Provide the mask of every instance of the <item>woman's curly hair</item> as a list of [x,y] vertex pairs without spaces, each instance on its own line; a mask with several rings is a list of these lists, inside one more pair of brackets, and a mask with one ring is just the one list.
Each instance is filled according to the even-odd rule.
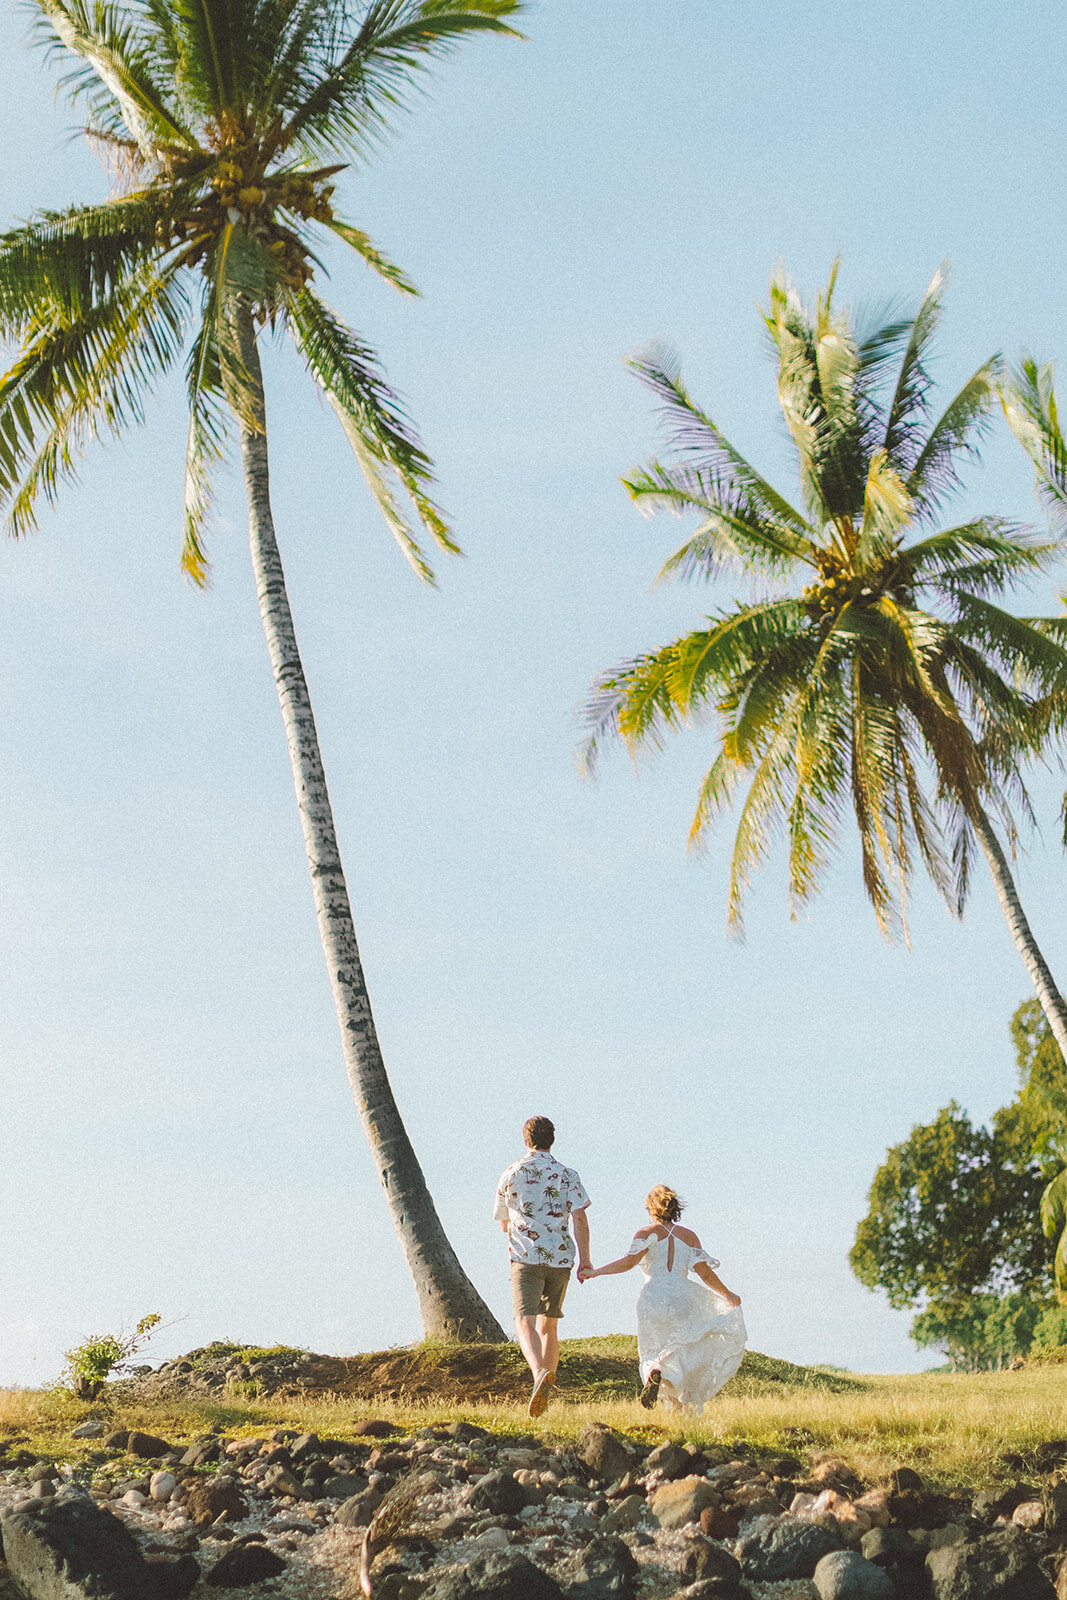
[[664,1184],[657,1184],[647,1195],[645,1205],[655,1221],[671,1224],[678,1221],[684,1208],[684,1203],[674,1190]]

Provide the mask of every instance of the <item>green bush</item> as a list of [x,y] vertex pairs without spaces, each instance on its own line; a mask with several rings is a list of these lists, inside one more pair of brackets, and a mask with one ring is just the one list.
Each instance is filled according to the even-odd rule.
[[141,1318],[132,1332],[123,1332],[117,1335],[92,1335],[79,1346],[64,1352],[67,1365],[59,1381],[60,1386],[70,1388],[78,1398],[93,1399],[98,1395],[108,1377],[116,1370],[124,1367],[150,1337],[152,1330],[163,1320],[159,1314],[151,1313]]

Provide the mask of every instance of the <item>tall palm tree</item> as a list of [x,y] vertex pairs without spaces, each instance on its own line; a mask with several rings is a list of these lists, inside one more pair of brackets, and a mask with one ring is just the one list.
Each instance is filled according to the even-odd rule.
[[520,0],[217,0],[34,0],[47,43],[65,59],[68,86],[86,109],[88,132],[122,176],[121,192],[105,203],[44,212],[0,238],[0,333],[21,343],[19,355],[0,384],[0,487],[14,535],[31,529],[39,496],[51,500],[88,439],[141,420],[146,395],[184,354],[190,413],[186,461],[183,567],[196,584],[208,576],[203,530],[211,504],[211,475],[235,426],[247,489],[251,549],[261,613],[287,737],[316,906],[351,1085],[415,1284],[425,1331],[443,1338],[502,1340],[502,1330],[466,1276],[441,1226],[385,1072],[360,959],[310,700],[293,626],[270,507],[265,397],[257,340],[263,326],[283,326],[339,419],[386,522],[422,581],[434,581],[417,529],[447,552],[457,549],[432,495],[432,466],[369,346],[321,299],[314,285],[318,240],[337,237],[398,290],[414,292],[406,277],[334,206],[334,180],[346,161],[366,159],[430,62],[475,33],[512,34]]
[[946,274],[937,273],[914,318],[885,317],[862,329],[833,303],[837,266],[812,310],[783,278],[773,280],[765,322],[778,357],[778,397],[797,457],[801,510],[752,467],[686,393],[671,353],[651,352],[630,363],[660,401],[673,454],[634,473],[626,485],[641,509],[697,514],[697,531],[667,560],[660,577],[713,579],[732,569],[758,588],[759,598],[712,614],[707,626],[604,673],[590,702],[586,766],[593,765],[604,737],[619,735],[634,752],[710,714],[718,720],[717,755],[703,782],[690,838],[697,845],[747,780],[730,868],[729,919],[739,929],[746,881],[780,832],[787,834],[790,895],[796,905],[816,889],[848,809],[859,827],[864,886],[884,932],[900,927],[916,851],[953,912],[963,912],[975,843],[985,858],[1010,929],[1060,1049],[1067,1047],[1067,1008],[1025,918],[1008,863],[1016,832],[1011,806],[1030,812],[1021,769],[1048,735],[1051,707],[1061,707],[1067,687],[1067,639],[1038,620],[1019,619],[994,602],[1019,579],[1041,571],[1061,553],[1056,545],[1001,517],[982,516],[945,528],[938,521],[963,461],[974,454],[997,393],[999,361],[986,361],[933,421],[928,358],[942,303]]

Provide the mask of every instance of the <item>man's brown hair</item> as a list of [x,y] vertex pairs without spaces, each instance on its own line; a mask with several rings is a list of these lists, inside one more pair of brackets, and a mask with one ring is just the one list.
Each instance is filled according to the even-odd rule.
[[523,1136],[528,1149],[549,1150],[554,1142],[555,1130],[551,1120],[543,1116],[536,1116],[528,1119],[523,1125]]

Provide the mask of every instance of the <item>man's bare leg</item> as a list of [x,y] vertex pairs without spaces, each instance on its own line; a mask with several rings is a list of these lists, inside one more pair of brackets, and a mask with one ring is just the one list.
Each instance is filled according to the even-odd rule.
[[544,1323],[547,1319],[530,1316],[517,1316],[514,1320],[516,1338],[535,1382],[547,1368],[539,1325]]
[[540,1341],[544,1368],[554,1374],[558,1366],[559,1354],[558,1319],[539,1315],[537,1319],[537,1330]]

